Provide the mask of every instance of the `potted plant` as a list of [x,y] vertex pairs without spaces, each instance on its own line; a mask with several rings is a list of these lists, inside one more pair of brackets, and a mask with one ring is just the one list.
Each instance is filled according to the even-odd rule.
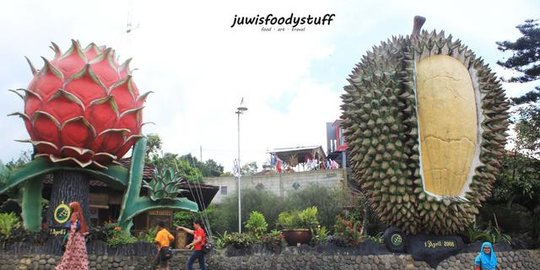
[[298,246],[302,244],[308,244],[311,240],[314,230],[319,224],[317,217],[318,210],[315,206],[313,207],[309,207],[301,211],[296,210],[290,211],[286,211],[279,214],[277,224],[282,230],[282,233],[286,241],[289,246]]

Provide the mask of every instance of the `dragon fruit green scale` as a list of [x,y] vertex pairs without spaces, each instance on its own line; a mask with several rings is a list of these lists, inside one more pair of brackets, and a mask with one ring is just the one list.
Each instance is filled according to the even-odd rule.
[[33,144],[37,156],[48,157],[52,162],[83,167],[89,166],[102,168],[123,157],[141,135],[143,104],[149,92],[141,95],[132,78],[129,68],[130,59],[120,66],[116,61],[114,52],[111,48],[99,47],[91,43],[83,50],[78,41],[73,40],[70,49],[63,54],[54,42],[51,48],[56,52],[54,58],[50,61],[44,58],[44,67],[38,72],[28,60],[34,76],[27,89],[19,89],[15,91],[25,102],[24,113],[13,113],[22,117],[31,139],[21,141]]

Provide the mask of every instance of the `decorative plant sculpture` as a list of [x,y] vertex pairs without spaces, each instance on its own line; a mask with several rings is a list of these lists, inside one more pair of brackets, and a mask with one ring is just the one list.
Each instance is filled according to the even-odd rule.
[[474,219],[482,202],[489,196],[496,175],[501,165],[500,158],[504,150],[508,122],[507,105],[504,92],[495,76],[487,66],[459,41],[445,36],[444,32],[420,32],[424,19],[417,16],[412,36],[394,37],[366,54],[352,72],[342,98],[342,116],[346,139],[349,144],[351,165],[354,175],[368,196],[372,206],[382,221],[413,234],[420,233],[450,234],[463,231]]
[[[112,49],[91,44],[83,50],[77,41],[72,41],[72,47],[63,55],[56,44],[51,45],[56,55],[52,61],[45,60],[45,66],[38,72],[28,60],[34,77],[27,88],[14,91],[25,101],[25,112],[13,114],[22,116],[31,139],[25,141],[34,144],[35,156],[34,160],[20,169],[7,173],[2,173],[4,179],[0,179],[0,194],[19,189],[22,194],[22,212],[24,228],[38,232],[41,221],[41,207],[42,185],[40,177],[51,172],[54,179],[49,207],[49,217],[53,216],[54,208],[62,202],[78,201],[82,205],[85,216],[89,217],[89,178],[98,179],[107,183],[110,187],[125,191],[118,223],[125,229],[131,228],[133,216],[151,209],[165,208],[198,211],[197,204],[184,198],[178,198],[173,201],[164,201],[157,198],[139,197],[142,181],[146,140],[141,134],[143,104],[148,93],[141,95],[133,80],[128,66],[129,60],[119,66]],[[130,170],[112,163],[124,155],[134,144]],[[49,226],[59,226],[53,218],[49,218]],[[164,186],[167,191],[172,187]]]
[[143,187],[147,188],[149,193],[149,197],[154,201],[161,200],[176,200],[179,194],[184,190],[180,187],[182,182],[182,178],[177,174],[174,168],[166,168],[157,167],[154,176],[152,180],[148,182],[144,182]]

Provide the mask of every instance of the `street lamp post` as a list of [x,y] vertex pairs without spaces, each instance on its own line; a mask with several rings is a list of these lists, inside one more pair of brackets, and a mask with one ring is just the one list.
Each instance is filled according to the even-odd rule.
[[241,172],[240,151],[240,116],[243,112],[247,111],[247,107],[244,107],[240,106],[235,113],[238,115],[238,156],[237,160],[238,168],[238,175],[237,173],[238,181],[238,231],[240,234],[242,230],[241,215]]

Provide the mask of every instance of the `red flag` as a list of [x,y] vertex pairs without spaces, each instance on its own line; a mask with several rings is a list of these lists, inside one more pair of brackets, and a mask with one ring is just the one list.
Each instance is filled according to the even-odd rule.
[[278,158],[276,165],[276,169],[278,173],[281,173],[282,168],[281,167],[281,160]]

